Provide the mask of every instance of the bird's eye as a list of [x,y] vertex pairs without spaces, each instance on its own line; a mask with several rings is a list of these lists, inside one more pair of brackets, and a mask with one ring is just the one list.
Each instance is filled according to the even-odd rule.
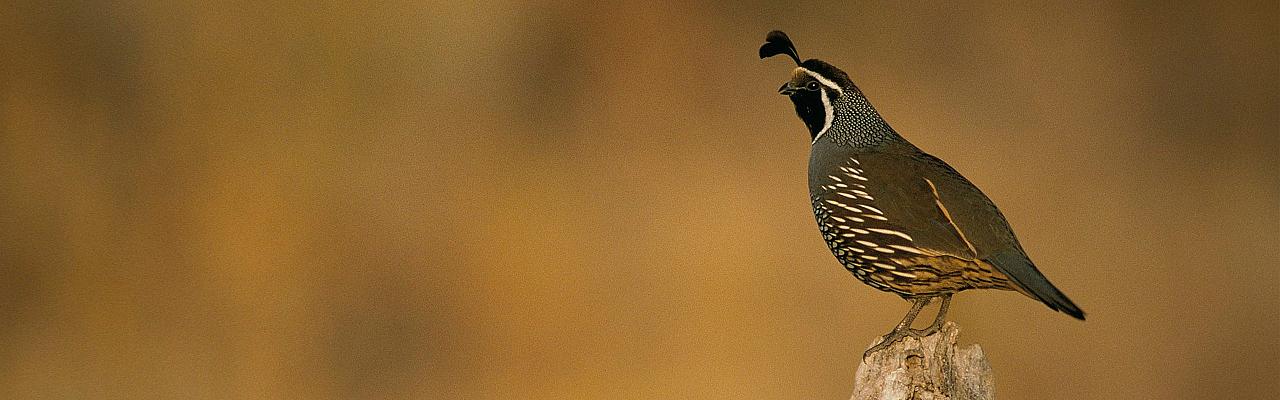
[[810,81],[805,87],[809,90],[814,91],[818,90],[819,86],[819,83],[815,81]]

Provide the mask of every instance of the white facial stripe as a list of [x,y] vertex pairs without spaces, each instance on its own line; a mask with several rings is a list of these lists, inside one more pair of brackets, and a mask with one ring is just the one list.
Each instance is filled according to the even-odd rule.
[[816,134],[811,144],[815,144],[820,137],[831,127],[833,120],[833,108],[827,92],[824,90],[820,92],[821,98],[824,108],[824,126],[817,135]]
[[843,94],[843,90],[837,85],[833,82],[810,70],[800,67],[800,69],[812,77],[820,83],[837,91],[837,93]]

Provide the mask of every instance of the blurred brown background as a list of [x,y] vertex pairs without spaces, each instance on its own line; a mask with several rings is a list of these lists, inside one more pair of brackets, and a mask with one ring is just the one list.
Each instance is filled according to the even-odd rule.
[[950,316],[990,355],[1002,399],[1265,398],[1280,390],[1280,11],[1277,3],[1078,3],[939,5],[741,2],[731,4],[552,2],[386,4],[89,2],[36,5],[21,1],[0,6],[0,380],[0,398],[846,399],[863,349],[901,317],[908,303],[858,283],[834,261],[817,234],[806,198],[807,133],[777,88],[792,68],[786,59],[757,60],[756,51],[768,29],[788,30],[804,57],[819,57],[846,69],[900,133],[959,168],[999,203],[1040,268],[1090,314],[1083,324],[1009,291],[960,294]]

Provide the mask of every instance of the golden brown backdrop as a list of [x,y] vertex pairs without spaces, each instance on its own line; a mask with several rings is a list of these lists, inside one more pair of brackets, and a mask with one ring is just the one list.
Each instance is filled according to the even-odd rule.
[[804,57],[821,57],[847,70],[900,132],[963,171],[999,203],[1042,270],[1090,313],[1081,323],[1007,291],[959,295],[951,316],[990,355],[1002,399],[1264,398],[1280,389],[1280,52],[1277,3],[1068,3],[939,5],[743,2],[548,2],[343,4],[337,3],[63,2],[53,5],[18,1],[0,8],[0,398],[845,399],[862,349],[901,317],[907,303],[858,283],[834,261],[817,235],[806,198],[807,135],[786,99],[774,93],[791,68],[784,59],[757,60],[756,49],[769,29],[787,29]]

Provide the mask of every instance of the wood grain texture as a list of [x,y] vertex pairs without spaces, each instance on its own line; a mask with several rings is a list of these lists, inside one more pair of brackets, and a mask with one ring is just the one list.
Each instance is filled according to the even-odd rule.
[[[908,337],[879,352],[870,355],[858,366],[852,400],[994,400],[994,385],[991,368],[980,347],[976,344],[961,349],[955,344],[960,331],[956,324],[947,322],[937,333],[919,339]],[[871,346],[880,342],[878,338]]]

